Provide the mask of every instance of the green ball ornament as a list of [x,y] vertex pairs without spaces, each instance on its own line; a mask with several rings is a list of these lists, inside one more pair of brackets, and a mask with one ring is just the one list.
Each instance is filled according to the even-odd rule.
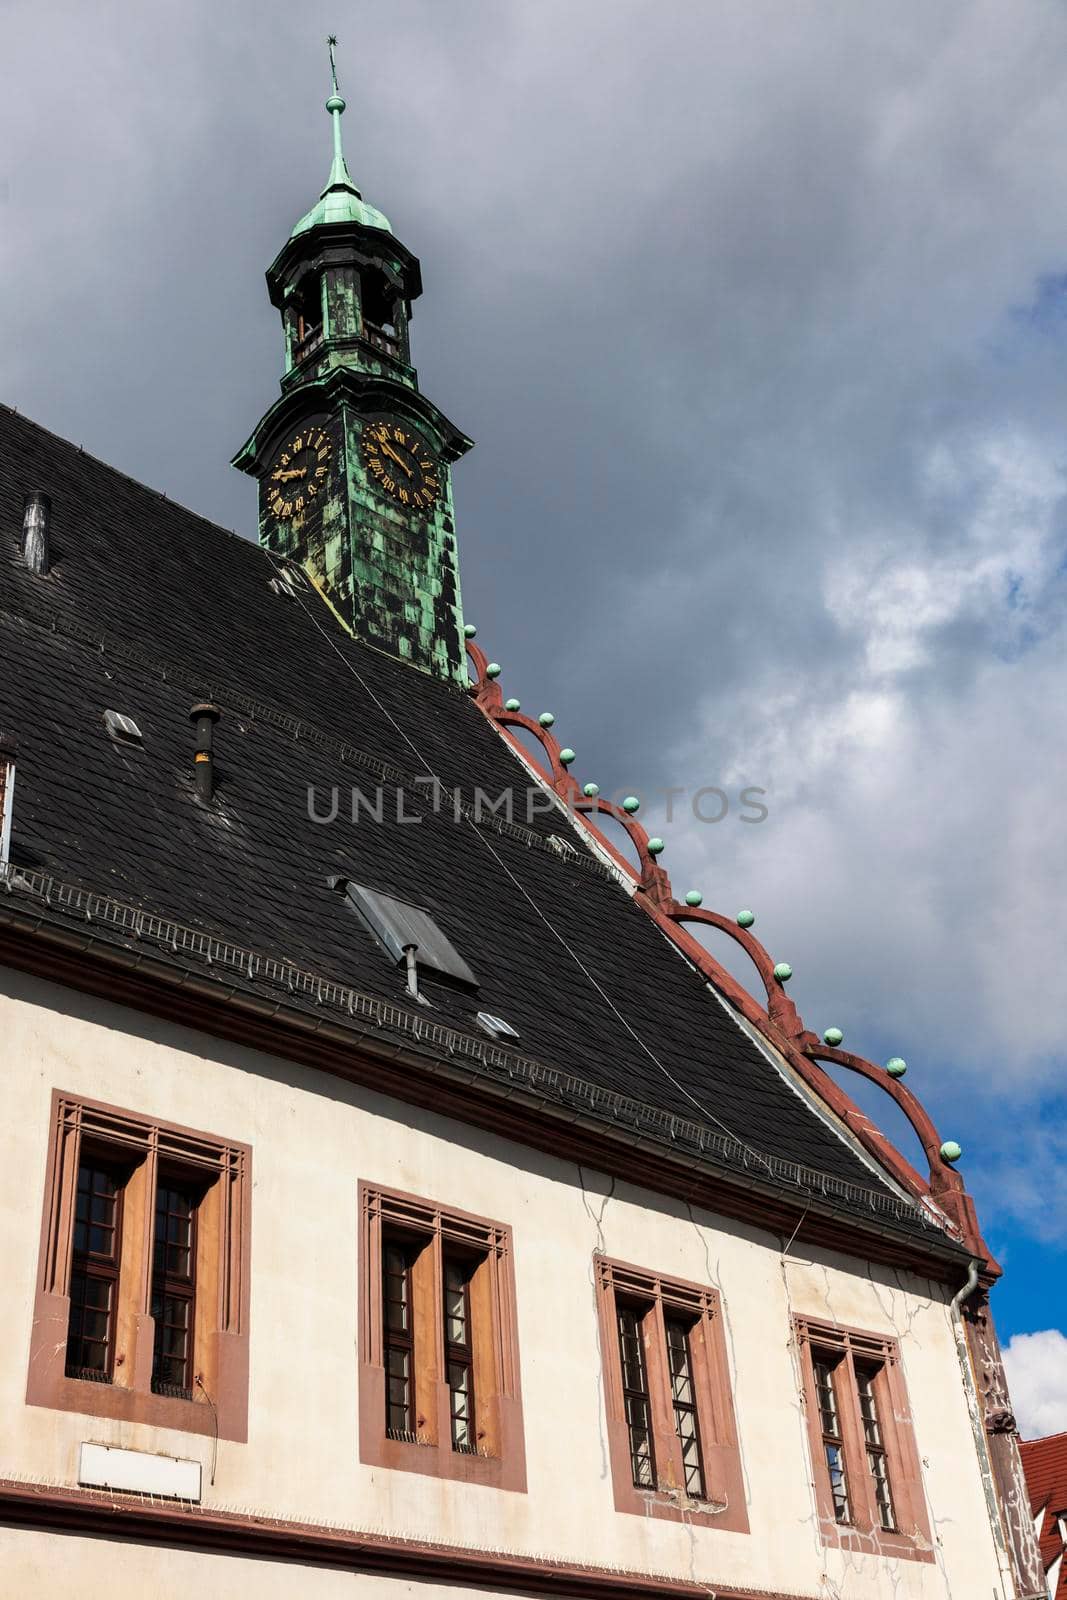
[[622,806],[623,810],[632,815],[636,814],[640,808],[640,801],[638,797],[630,795],[623,799]]
[[697,890],[691,890],[686,893],[685,900],[687,905],[694,908],[702,905],[702,893]]
[[658,856],[665,848],[665,843],[660,837],[654,837],[648,840],[647,848],[649,853],[653,856]]
[[781,983],[789,981],[793,974],[793,970],[788,962],[779,962],[774,966],[773,973],[774,977]]
[[477,628],[475,625],[467,623],[464,627],[464,637],[467,639],[473,639],[477,633]]
[[552,727],[555,721],[554,715],[550,712],[544,712],[539,715],[538,720],[540,726],[547,729]]
[[897,1055],[889,1059],[884,1066],[886,1071],[892,1078],[900,1078],[904,1076],[907,1070],[907,1065],[905,1060]]
[[593,782],[588,782],[583,787],[583,795],[588,798],[592,799],[599,795],[599,786]]
[[751,910],[743,909],[737,913],[736,919],[737,923],[741,928],[746,929],[750,928],[755,923],[755,915]]
[[502,669],[499,663],[491,662],[486,666],[486,676],[491,679],[496,679],[501,675]]
[[824,1030],[823,1039],[826,1044],[831,1047],[837,1047],[843,1042],[843,1033],[841,1029],[834,1027]]
[[505,709],[511,712],[516,712],[520,710],[521,703],[518,699],[513,697],[505,701]]
[[955,1140],[948,1140],[941,1144],[940,1151],[941,1158],[947,1163],[953,1164],[959,1161],[962,1155],[962,1147]]
[[576,753],[568,747],[560,750],[559,757],[560,762],[565,766],[571,765],[576,758]]

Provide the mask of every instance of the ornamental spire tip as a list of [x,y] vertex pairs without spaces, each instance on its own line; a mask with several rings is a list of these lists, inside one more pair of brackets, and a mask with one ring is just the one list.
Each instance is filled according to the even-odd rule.
[[348,170],[342,148],[341,117],[346,107],[346,102],[340,93],[337,80],[335,51],[337,43],[336,35],[327,36],[330,64],[332,92],[326,103],[326,109],[330,113],[333,124],[333,160],[324,195],[334,188],[347,188],[359,195]]

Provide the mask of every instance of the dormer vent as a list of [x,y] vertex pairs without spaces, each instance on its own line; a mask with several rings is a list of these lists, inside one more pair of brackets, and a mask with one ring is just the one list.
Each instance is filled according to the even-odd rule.
[[137,723],[131,718],[110,708],[104,712],[105,726],[110,737],[117,743],[140,746],[142,742],[142,733]]
[[497,1038],[512,1038],[516,1039],[520,1037],[518,1031],[504,1019],[494,1014],[482,1011],[477,1013],[476,1019],[478,1024],[484,1031]]
[[471,969],[427,911],[383,893],[349,881],[344,884],[346,896],[366,927],[396,964],[404,965],[410,978],[413,967],[424,977],[427,973],[449,977],[472,988],[477,987],[477,980]]
[[25,496],[21,549],[26,566],[37,575],[46,575],[50,567],[50,533],[51,501],[48,495],[38,491]]

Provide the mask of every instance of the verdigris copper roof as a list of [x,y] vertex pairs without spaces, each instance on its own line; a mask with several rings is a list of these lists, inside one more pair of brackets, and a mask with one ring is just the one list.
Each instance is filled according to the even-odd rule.
[[[338,92],[334,75],[334,91],[326,103],[326,108],[332,119],[334,150],[332,165],[327,183],[315,205],[294,226],[290,237],[295,237],[317,226],[338,223],[356,224],[391,232],[391,225],[385,214],[365,201],[350,175],[342,148],[341,118],[346,108],[345,100]],[[333,62],[331,45],[331,67]]]
[[[280,986],[295,1003],[373,1018],[384,1029],[450,1050],[482,1070],[537,1082],[541,1093],[576,1098],[589,1114],[651,1131],[674,1145],[802,1194],[829,1196],[838,1211],[954,1249],[751,1036],[573,831],[578,855],[558,854],[549,839],[570,826],[560,810],[515,822],[471,817],[475,790],[526,792],[528,771],[462,689],[352,639],[313,590],[288,592],[269,553],[147,489],[9,410],[0,407],[0,728],[18,737],[18,766],[7,905],[29,896],[42,916],[87,923],[97,939],[152,940],[167,961],[196,964],[232,984]],[[427,910],[474,972],[478,989],[426,981],[432,1009],[412,1005],[403,970],[389,959],[336,887],[349,879]],[[223,711],[215,731],[216,797],[209,807],[195,798],[189,707],[208,698]],[[44,578],[28,571],[17,550],[25,495],[40,490],[52,497],[52,568]],[[116,743],[104,723],[107,709],[132,717],[143,735],[138,746]],[[505,1017],[519,1035],[504,1048],[479,1030],[479,1010]],[[434,807],[431,778],[460,799]],[[353,822],[352,790],[363,798]]]

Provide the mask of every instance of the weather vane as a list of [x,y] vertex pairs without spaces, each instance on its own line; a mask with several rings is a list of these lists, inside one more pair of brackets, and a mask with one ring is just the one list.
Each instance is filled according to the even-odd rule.
[[333,93],[336,97],[339,93],[336,73],[335,50],[337,43],[337,38],[333,35],[328,35],[327,40],[329,50]]

